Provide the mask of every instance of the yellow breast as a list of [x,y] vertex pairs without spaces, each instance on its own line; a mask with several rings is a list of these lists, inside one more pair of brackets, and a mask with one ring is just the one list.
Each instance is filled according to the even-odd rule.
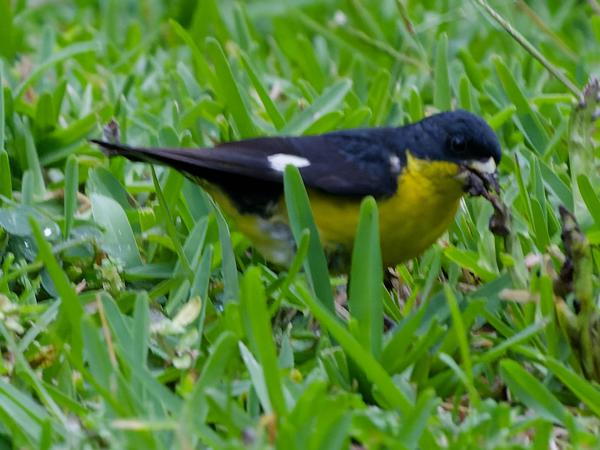
[[[378,201],[380,221],[380,234],[383,262],[387,265],[393,265],[417,256],[439,238],[449,226],[456,212],[462,193],[461,184],[454,178],[460,168],[455,164],[444,162],[432,162],[415,159],[409,155],[407,166],[398,179],[398,190],[394,196]],[[357,225],[360,205],[358,201],[341,199],[337,197],[316,192],[310,192],[311,203],[317,224],[324,242],[341,244],[351,248]]]
[[[416,159],[409,154],[407,166],[398,178],[398,188],[395,195],[378,201],[383,264],[391,266],[417,256],[439,238],[449,226],[456,212],[462,193],[461,184],[454,178],[460,168],[455,164],[446,162],[434,162]],[[287,215],[282,198],[276,214],[270,218],[261,218],[254,215],[239,214],[228,199],[220,190],[209,187],[209,191],[221,206],[234,220],[239,228],[266,258],[276,263],[286,265],[293,255],[293,239],[287,227]],[[325,247],[333,248],[344,248],[351,251],[358,222],[360,203],[359,199],[350,199],[309,189],[308,191],[315,220]]]

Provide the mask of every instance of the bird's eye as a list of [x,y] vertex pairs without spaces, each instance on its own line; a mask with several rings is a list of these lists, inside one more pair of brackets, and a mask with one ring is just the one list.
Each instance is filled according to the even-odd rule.
[[455,153],[461,154],[465,152],[466,150],[466,141],[463,136],[458,135],[456,136],[452,136],[450,143],[451,150]]

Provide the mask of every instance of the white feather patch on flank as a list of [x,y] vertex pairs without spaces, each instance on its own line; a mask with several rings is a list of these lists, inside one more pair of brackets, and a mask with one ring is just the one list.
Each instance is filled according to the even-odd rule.
[[308,159],[294,155],[287,154],[283,153],[279,153],[268,156],[268,160],[272,169],[280,172],[284,172],[286,165],[292,165],[299,168],[310,166],[310,162]]
[[393,155],[391,156],[390,156],[389,160],[392,171],[396,172],[400,172],[401,168],[400,162],[400,158],[398,156],[394,155]]

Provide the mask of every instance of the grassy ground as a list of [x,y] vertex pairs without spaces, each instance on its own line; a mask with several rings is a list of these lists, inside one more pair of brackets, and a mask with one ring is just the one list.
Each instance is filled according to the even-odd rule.
[[[492,5],[538,54],[538,60],[495,21],[483,2],[454,0],[376,0],[200,1],[68,1],[0,0],[0,444],[0,448],[283,448],[287,449],[386,448],[600,448],[600,402],[597,312],[600,229],[600,186],[591,120],[595,100],[574,115],[575,94],[600,67],[600,19],[591,2],[568,0],[493,1]],[[492,208],[483,199],[466,199],[449,232],[420,258],[397,268],[396,292],[382,292],[377,250],[376,213],[372,202],[364,203],[350,307],[352,318],[336,319],[328,276],[313,232],[301,184],[294,170],[286,173],[286,190],[300,251],[290,272],[269,269],[241,234],[228,225],[201,190],[175,172],[106,158],[88,142],[112,116],[119,122],[122,140],[134,144],[194,146],[257,135],[317,133],[344,127],[404,124],[434,111],[463,107],[485,117],[499,135],[505,154],[500,168],[503,197],[514,217],[506,242],[487,231]],[[561,228],[573,223],[558,214],[559,204],[573,211],[587,239],[570,228],[567,248],[561,242]],[[561,268],[566,257],[573,259],[573,282]],[[338,298],[345,280],[333,278]],[[382,329],[382,313],[391,325]]]

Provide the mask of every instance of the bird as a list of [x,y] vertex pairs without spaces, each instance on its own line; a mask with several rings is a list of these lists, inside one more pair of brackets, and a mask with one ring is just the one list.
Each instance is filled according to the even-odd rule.
[[295,242],[288,222],[283,187],[283,177],[286,166],[291,165],[298,169],[306,187],[316,225],[331,266],[346,267],[351,256],[362,198],[374,196],[378,207],[382,264],[391,267],[416,257],[433,244],[448,228],[454,219],[463,194],[470,193],[476,195],[482,186],[497,185],[497,167],[503,155],[497,135],[483,118],[464,109],[434,113],[418,121],[400,127],[370,127],[338,130],[316,135],[258,137],[222,143],[210,148],[156,148],[131,146],[109,140],[92,139],[108,156],[122,156],[132,161],[166,165],[183,173],[203,187],[267,261],[284,266],[290,264],[295,251]]

